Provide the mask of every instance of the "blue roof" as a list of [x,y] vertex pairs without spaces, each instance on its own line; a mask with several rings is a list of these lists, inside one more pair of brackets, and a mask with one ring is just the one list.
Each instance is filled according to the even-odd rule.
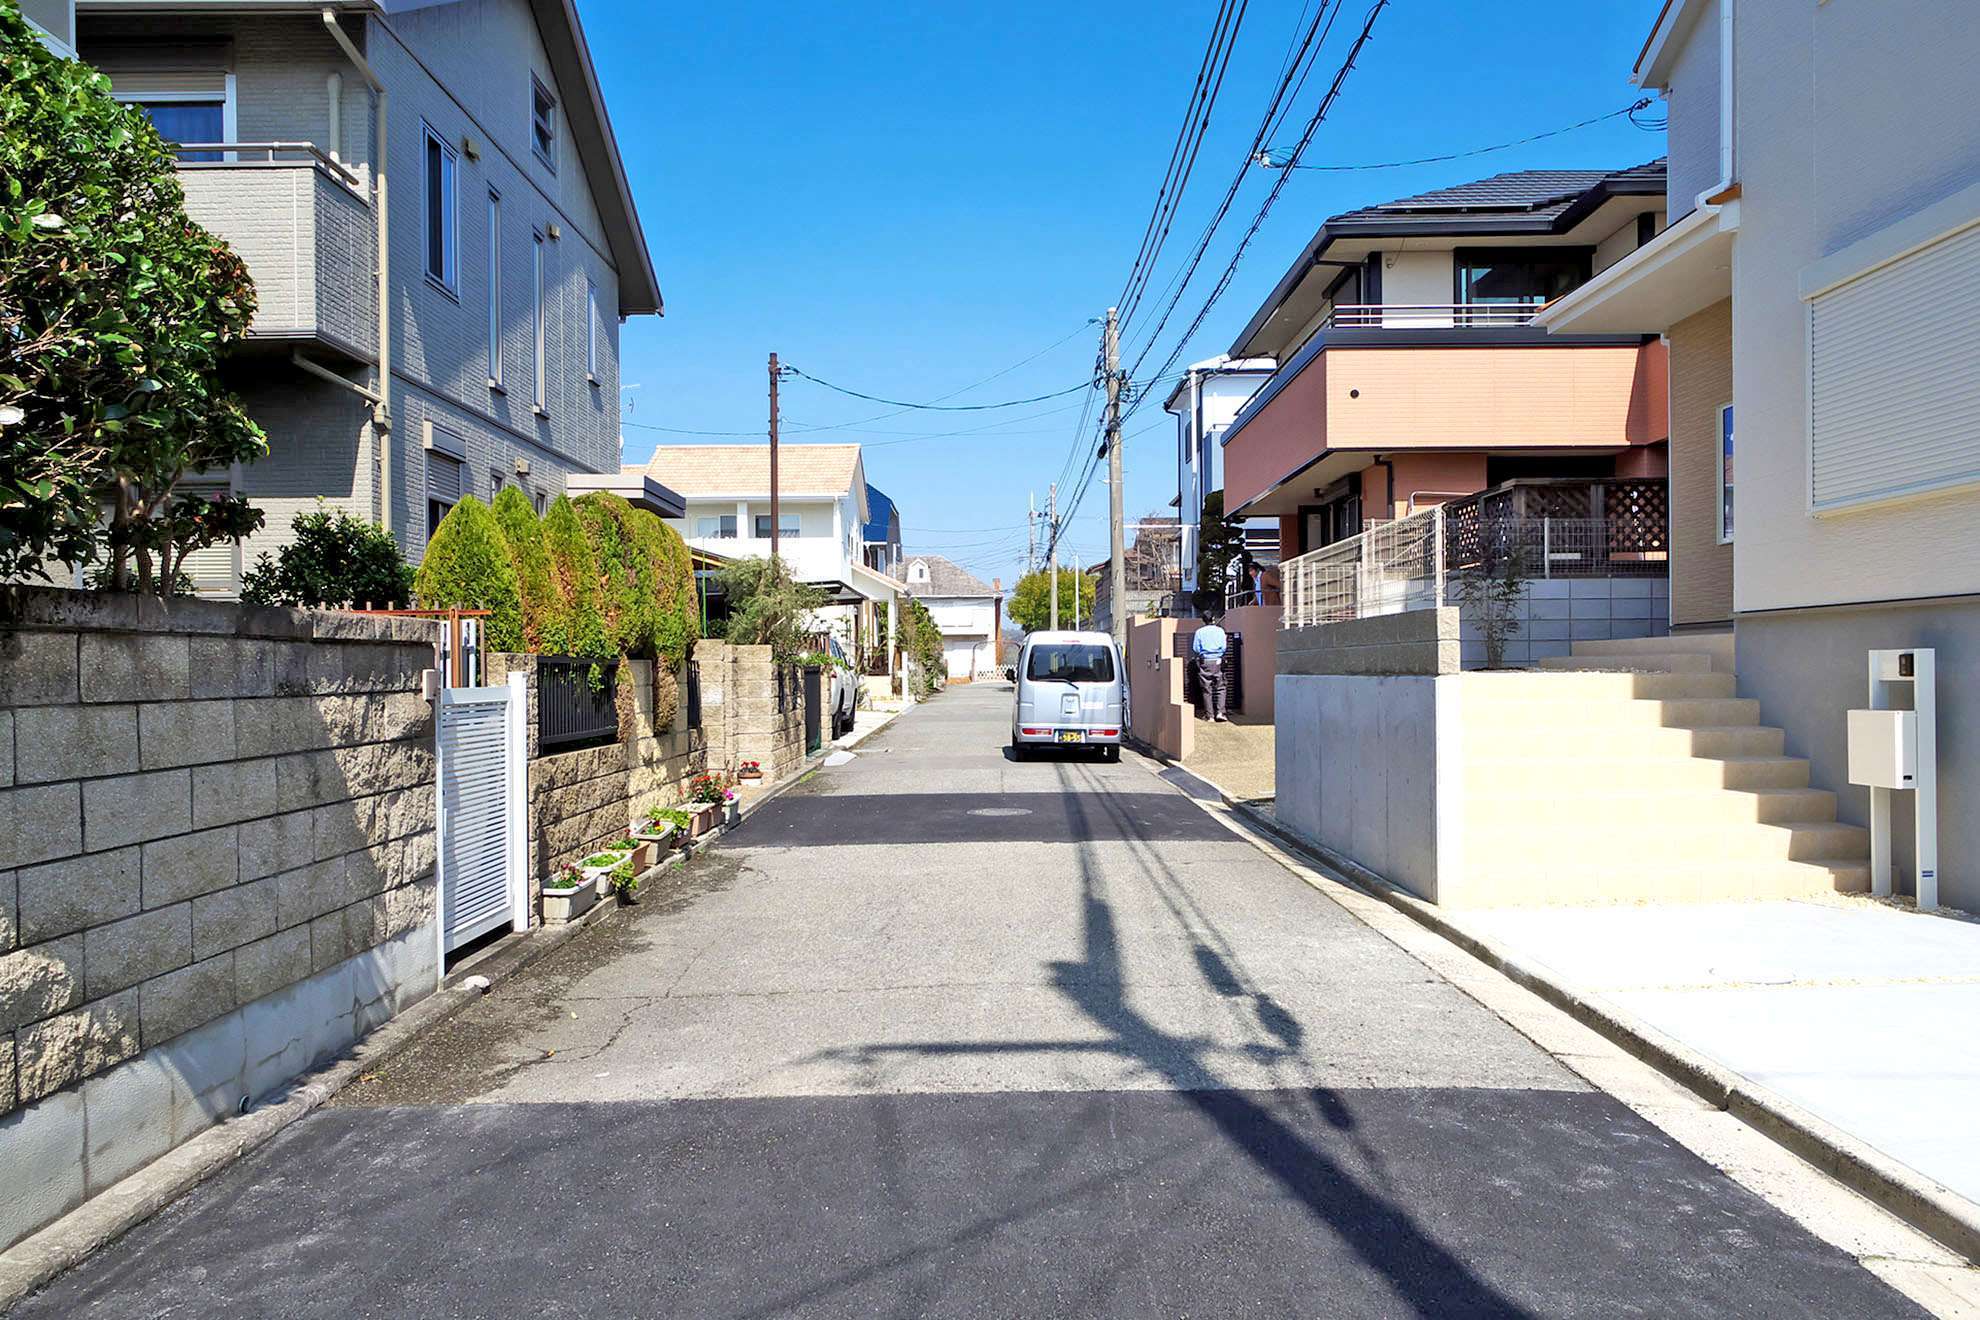
[[863,539],[870,542],[889,542],[892,538],[892,525],[896,516],[896,509],[891,499],[869,483],[866,488],[869,518],[864,525]]

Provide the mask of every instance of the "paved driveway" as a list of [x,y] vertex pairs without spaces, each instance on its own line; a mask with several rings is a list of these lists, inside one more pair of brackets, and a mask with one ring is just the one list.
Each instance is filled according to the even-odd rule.
[[994,683],[949,691],[761,812],[635,916],[588,933],[429,1036],[413,1051],[20,1309],[20,1315],[376,1316],[857,1315],[1908,1315],[1911,1306],[1869,1274],[1562,1067],[1474,1001],[1254,849],[1141,764],[1007,760],[1008,688]]

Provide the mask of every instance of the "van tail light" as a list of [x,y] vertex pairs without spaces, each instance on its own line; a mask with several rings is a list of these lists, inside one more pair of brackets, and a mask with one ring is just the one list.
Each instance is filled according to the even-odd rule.
[[1026,736],[1037,736],[1045,734],[1050,731],[1042,727],[1021,727],[1020,733]]
[[1117,728],[1101,728],[1096,731],[1099,736],[1118,736],[1121,731]]

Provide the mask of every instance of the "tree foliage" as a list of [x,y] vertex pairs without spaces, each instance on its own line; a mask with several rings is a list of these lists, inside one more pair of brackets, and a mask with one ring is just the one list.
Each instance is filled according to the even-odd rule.
[[517,579],[520,602],[520,624],[523,640],[521,649],[533,654],[550,653],[547,641],[557,626],[556,620],[563,607],[553,576],[539,518],[526,495],[516,486],[506,486],[496,495],[491,508]]
[[256,303],[245,265],[218,239],[187,218],[172,156],[140,110],[112,100],[108,80],[86,65],[51,54],[9,0],[0,0],[0,283],[0,576],[40,575],[50,558],[71,566],[101,560],[111,587],[168,592],[187,553],[253,532],[263,516],[238,497],[208,498],[178,489],[185,475],[252,460],[265,452],[265,436],[220,380],[220,360],[245,334]]
[[918,600],[905,598],[898,617],[902,648],[908,661],[907,676],[914,696],[926,698],[945,686],[947,675],[946,657],[940,631],[926,606]]
[[600,571],[597,557],[572,500],[560,495],[547,510],[541,522],[543,539],[558,604],[545,635],[545,654],[565,655],[598,662],[612,659],[616,653],[600,604]]
[[1198,536],[1197,586],[1193,594],[1193,602],[1199,614],[1224,609],[1235,563],[1241,570],[1245,556],[1243,537],[1243,518],[1225,517],[1223,491],[1217,490],[1209,493],[1204,500]]
[[241,599],[246,604],[312,607],[351,605],[394,609],[411,603],[414,574],[393,536],[374,523],[319,505],[318,510],[295,517],[292,526],[293,540],[272,556],[264,551],[243,577]]
[[415,592],[423,608],[488,609],[491,613],[484,623],[487,649],[512,652],[523,650],[522,606],[517,576],[498,524],[488,507],[472,496],[463,496],[436,529],[415,576]]
[[[1051,624],[1051,569],[1042,569],[1021,577],[1015,585],[1006,604],[1006,611],[1010,619],[1028,633],[1049,628]],[[1069,567],[1058,569],[1059,585],[1059,622],[1061,628],[1074,629],[1091,620],[1098,578]]]
[[734,645],[769,645],[779,661],[791,660],[810,649],[811,616],[828,604],[825,593],[794,580],[787,560],[750,557],[734,561],[720,571],[718,582],[730,605],[725,637]]
[[616,495],[596,491],[573,502],[598,566],[601,604],[606,632],[619,654],[639,658],[663,657],[673,666],[684,659],[695,633],[696,613],[687,545],[659,518]]

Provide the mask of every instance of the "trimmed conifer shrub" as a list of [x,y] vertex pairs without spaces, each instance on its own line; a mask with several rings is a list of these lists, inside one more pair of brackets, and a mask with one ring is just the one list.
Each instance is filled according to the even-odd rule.
[[564,605],[559,598],[539,518],[526,495],[518,487],[508,486],[497,494],[491,507],[518,581],[524,651],[544,654],[547,640]]
[[570,656],[599,662],[610,660],[617,655],[600,606],[600,573],[596,556],[576,508],[567,496],[558,496],[541,520],[543,542],[559,606],[548,620],[541,653]]
[[518,579],[500,528],[489,508],[472,496],[464,496],[436,529],[415,577],[415,592],[423,608],[490,609],[491,614],[484,622],[486,644],[489,650],[512,652],[525,650]]

